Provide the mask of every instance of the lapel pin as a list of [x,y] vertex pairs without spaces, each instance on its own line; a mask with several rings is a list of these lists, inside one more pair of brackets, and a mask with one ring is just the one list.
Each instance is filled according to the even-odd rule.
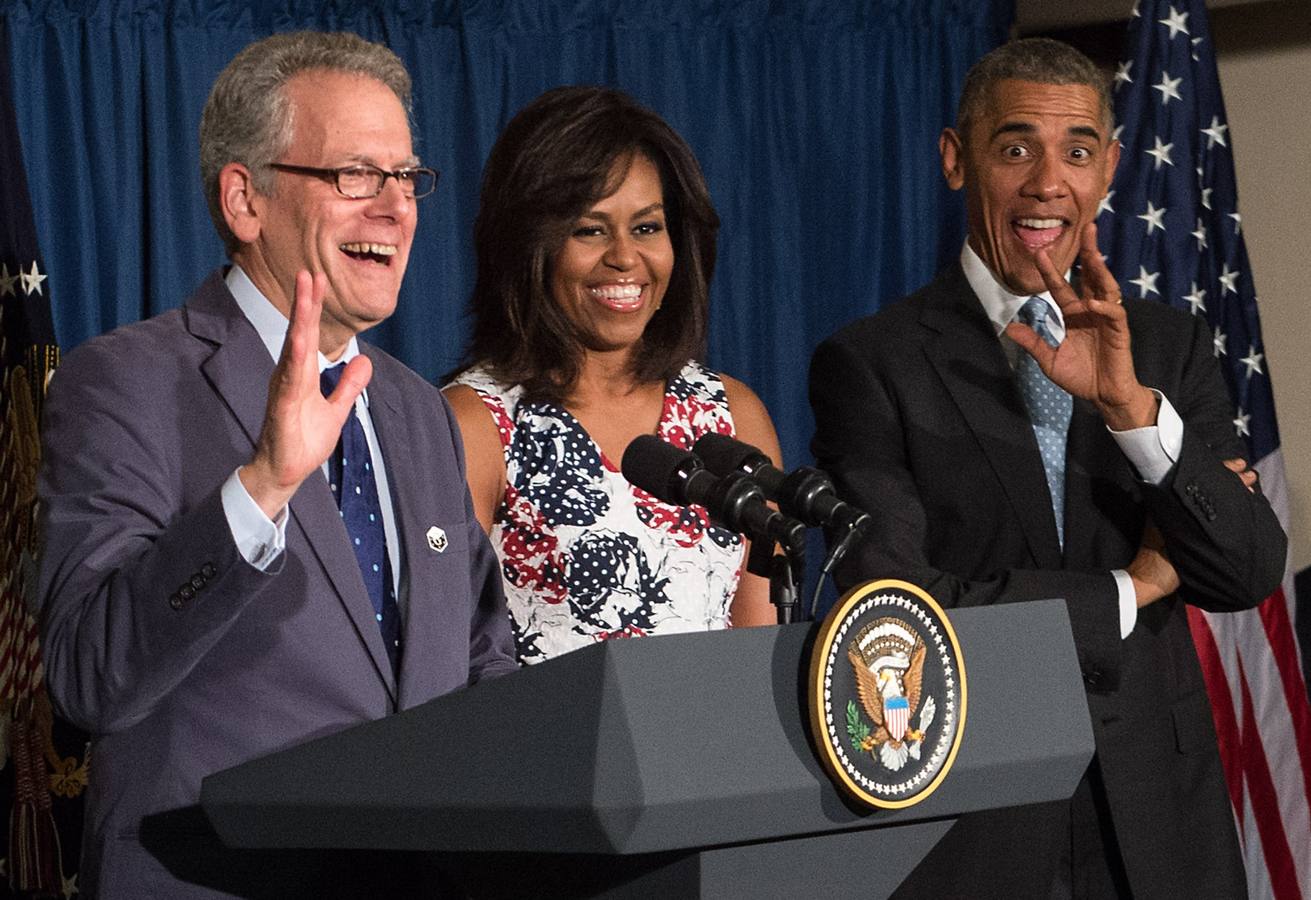
[[428,545],[432,550],[438,553],[444,552],[448,545],[448,539],[446,534],[442,528],[434,525],[429,528],[426,533],[426,537]]

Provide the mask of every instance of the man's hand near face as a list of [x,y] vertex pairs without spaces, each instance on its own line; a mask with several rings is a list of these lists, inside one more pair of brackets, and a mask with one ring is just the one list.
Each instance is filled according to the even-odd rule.
[[337,388],[329,398],[321,396],[318,360],[320,320],[327,283],[325,276],[302,270],[298,274],[288,333],[270,382],[266,413],[252,461],[237,471],[245,490],[271,520],[280,514],[305,478],[321,467],[335,449],[343,426],[355,402],[372,375],[372,364],[363,354],[349,361]]
[[1094,402],[1108,427],[1119,432],[1156,423],[1157,401],[1154,394],[1138,381],[1133,364],[1130,333],[1118,286],[1098,251],[1095,224],[1089,223],[1081,234],[1080,260],[1083,268],[1079,294],[1056,269],[1044,248],[1036,251],[1035,260],[1048,290],[1061,310],[1067,332],[1059,347],[1051,347],[1029,327],[1019,323],[1009,323],[1005,333],[1036,360],[1043,371],[1052,381],[1072,395]]

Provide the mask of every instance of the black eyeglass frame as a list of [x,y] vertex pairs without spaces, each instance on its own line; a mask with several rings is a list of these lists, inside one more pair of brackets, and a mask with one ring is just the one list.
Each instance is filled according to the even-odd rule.
[[[404,193],[404,179],[409,180],[415,188],[415,192],[406,196],[412,199],[420,199],[429,195],[435,191],[440,175],[438,171],[428,167],[407,167],[392,171],[386,170],[371,164],[359,163],[333,168],[314,167],[282,163],[268,163],[268,167],[276,170],[316,177],[332,182],[338,193],[349,199],[371,199],[379,195],[385,187],[388,178],[394,178],[401,186]],[[361,195],[348,194],[342,187],[340,180],[342,173],[361,170],[371,170],[381,175],[377,190],[373,194]],[[432,181],[431,186],[427,191],[419,193],[412,179],[413,174],[431,174]]]

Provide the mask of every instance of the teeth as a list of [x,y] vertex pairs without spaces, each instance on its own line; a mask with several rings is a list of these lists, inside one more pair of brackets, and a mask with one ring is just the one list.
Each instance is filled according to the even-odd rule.
[[611,284],[589,288],[591,294],[596,298],[615,300],[629,300],[639,298],[642,289],[640,285],[634,284]]
[[1064,224],[1062,219],[1056,218],[1041,219],[1037,218],[1022,218],[1017,220],[1017,224],[1024,227],[1039,229],[1055,228],[1060,227]]
[[398,249],[395,245],[374,243],[364,243],[356,242],[354,243],[345,243],[339,246],[344,251],[354,253],[366,253],[379,256],[392,256],[396,254]]

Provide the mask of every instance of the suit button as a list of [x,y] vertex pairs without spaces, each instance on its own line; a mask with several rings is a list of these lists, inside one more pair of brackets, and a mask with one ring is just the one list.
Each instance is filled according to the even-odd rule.
[[183,600],[178,593],[174,593],[169,599],[169,604],[173,610],[181,610],[184,604]]
[[199,574],[196,574],[191,577],[190,583],[191,587],[198,591],[205,585],[206,579]]
[[178,589],[178,594],[182,600],[187,601],[193,599],[195,595],[195,591],[188,582]]
[[215,567],[209,563],[205,563],[200,570],[201,575],[206,579],[213,578],[216,573]]

